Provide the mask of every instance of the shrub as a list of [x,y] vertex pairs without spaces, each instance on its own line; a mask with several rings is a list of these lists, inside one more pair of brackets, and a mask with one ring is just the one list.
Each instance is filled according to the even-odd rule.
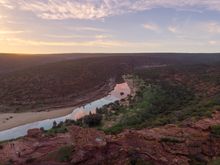
[[58,151],[57,156],[58,156],[58,160],[61,162],[67,162],[71,160],[72,153],[73,151],[73,147],[71,146],[63,146],[65,147],[61,147]]
[[117,124],[114,126],[106,129],[103,131],[107,134],[116,134],[121,132],[124,128],[122,125],[118,124]]
[[220,125],[215,125],[211,127],[211,133],[216,136],[219,137],[220,137]]
[[14,164],[14,160],[10,159],[9,159],[5,165],[13,165]]
[[58,133],[64,133],[68,132],[68,131],[67,127],[63,124],[64,125],[60,125],[52,128],[44,132],[48,135],[51,136],[53,136]]
[[3,145],[0,144],[0,150],[4,149],[3,148]]
[[65,122],[66,127],[67,126],[71,125],[75,125],[76,123],[76,121],[74,120],[67,119]]
[[183,141],[177,138],[173,137],[162,137],[160,140],[160,142],[171,143],[182,143]]
[[90,114],[84,117],[83,119],[84,123],[90,127],[91,127],[95,126],[100,125],[100,124],[102,120],[102,115],[98,114],[91,114],[90,112]]
[[25,162],[28,164],[32,164],[35,160],[35,158],[28,158],[28,160],[27,158]]
[[149,161],[144,160],[140,155],[140,154],[134,151],[135,150],[131,150],[127,152],[129,152],[129,159],[130,163],[128,164],[133,165],[152,165],[154,164]]
[[57,127],[57,122],[55,120],[53,123],[53,128]]
[[208,163],[208,165],[220,165],[220,158],[217,158]]

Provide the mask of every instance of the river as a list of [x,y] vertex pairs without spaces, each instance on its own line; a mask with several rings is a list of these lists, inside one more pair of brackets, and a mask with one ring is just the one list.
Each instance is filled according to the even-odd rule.
[[91,112],[94,113],[96,112],[96,108],[100,108],[106,105],[125,98],[131,93],[131,91],[127,83],[122,83],[120,84],[116,84],[116,85],[113,90],[109,93],[109,95],[97,100],[80,107],[73,109],[73,111],[71,114],[61,117],[50,119],[30,123],[13,128],[6,130],[0,132],[0,141],[2,141],[14,139],[27,135],[27,131],[30,129],[37,128],[43,128],[46,130],[52,128],[54,120],[58,123],[63,122],[68,119],[73,120],[75,120],[81,118],[86,115],[87,115]]

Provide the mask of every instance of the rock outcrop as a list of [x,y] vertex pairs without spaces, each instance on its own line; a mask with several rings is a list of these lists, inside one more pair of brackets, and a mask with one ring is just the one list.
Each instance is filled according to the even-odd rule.
[[28,130],[27,135],[27,137],[34,138],[38,138],[43,135],[41,134],[43,133],[41,129],[35,128],[36,129],[32,129]]
[[[126,130],[117,135],[106,135],[101,131],[90,128],[83,128],[76,126],[70,126],[68,132],[64,134],[58,134],[54,136],[42,136],[42,132],[36,129],[28,131],[28,137],[11,142],[5,143],[0,151],[0,158],[1,162],[6,162],[10,161],[16,164],[30,164],[43,165],[48,164],[53,165],[65,165],[70,164],[85,165],[95,165],[99,164],[103,165],[114,164],[120,165],[133,164],[137,164],[142,162],[146,162],[157,165],[188,165],[194,161],[206,163],[210,161],[211,159],[220,155],[220,138],[212,135],[210,127],[214,125],[220,124],[220,112],[216,112],[211,118],[202,119],[194,123],[193,122],[185,123],[179,126],[175,125],[168,125],[156,128],[137,130]],[[72,149],[68,151],[70,155],[67,159],[58,160],[57,158],[60,148],[67,146]]]

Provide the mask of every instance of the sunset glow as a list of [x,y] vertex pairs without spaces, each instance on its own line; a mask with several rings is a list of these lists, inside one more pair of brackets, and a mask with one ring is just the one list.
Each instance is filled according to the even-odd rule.
[[189,1],[181,0],[84,0],[41,0],[37,1],[33,0],[0,0],[0,52],[5,53],[59,53],[82,52],[105,52],[109,53],[118,52],[220,52],[220,1],[212,0],[193,0]]

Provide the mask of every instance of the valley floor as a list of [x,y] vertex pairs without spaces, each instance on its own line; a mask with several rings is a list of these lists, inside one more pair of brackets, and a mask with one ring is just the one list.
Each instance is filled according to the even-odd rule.
[[63,104],[64,108],[60,107],[61,108],[47,108],[48,110],[41,111],[39,112],[31,112],[11,113],[0,113],[0,131],[6,130],[12,128],[26,124],[43,120],[56,118],[59,117],[65,116],[71,113],[72,113],[75,108],[86,104],[90,102],[108,95],[109,91],[111,91],[114,87],[115,83],[111,82],[112,83],[106,84],[97,90],[87,93],[87,95],[83,96],[79,96],[77,100],[73,101],[72,106],[70,105],[64,105]]

